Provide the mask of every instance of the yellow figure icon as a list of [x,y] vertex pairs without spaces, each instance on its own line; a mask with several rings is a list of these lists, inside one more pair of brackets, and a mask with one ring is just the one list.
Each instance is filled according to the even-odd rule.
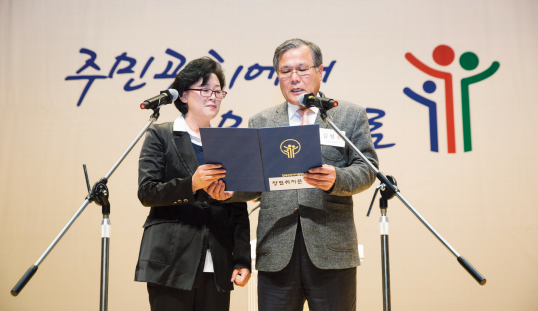
[[285,154],[290,158],[294,158],[297,153],[301,150],[301,146],[299,142],[293,139],[287,139],[281,143],[280,148],[281,152]]

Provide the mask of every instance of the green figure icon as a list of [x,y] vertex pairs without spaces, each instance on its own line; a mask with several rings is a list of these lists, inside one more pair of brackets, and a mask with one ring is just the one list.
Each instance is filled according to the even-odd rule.
[[[482,81],[493,75],[500,67],[500,62],[494,61],[490,67],[481,73],[465,78],[461,80],[462,110],[463,131],[464,141],[464,153],[472,150],[471,128],[470,109],[469,89],[469,85]],[[479,61],[477,55],[472,52],[467,52],[462,54],[459,61],[462,68],[469,71],[477,68]]]

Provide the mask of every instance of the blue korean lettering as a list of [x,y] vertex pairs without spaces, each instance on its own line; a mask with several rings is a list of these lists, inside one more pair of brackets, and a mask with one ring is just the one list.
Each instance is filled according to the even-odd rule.
[[[141,88],[147,84],[144,82],[138,85],[132,86],[133,81],[134,83],[134,78],[130,78],[132,79],[128,80],[124,87],[124,90],[127,91],[133,91]],[[146,63],[140,75],[140,78],[143,78],[146,72],[153,61],[154,59],[154,57],[150,57]]]
[[389,144],[381,144],[381,140],[383,139],[383,135],[382,133],[378,133],[372,134],[372,132],[382,127],[383,123],[375,120],[377,120],[385,116],[386,113],[383,110],[370,108],[366,108],[366,112],[369,113],[373,114],[377,114],[377,116],[368,119],[369,125],[371,126],[370,130],[372,139],[375,139],[374,144],[374,148],[377,149],[387,148],[391,147],[395,145],[395,143]]
[[[268,75],[268,79],[272,79],[275,72],[274,66],[262,66],[257,63],[247,68],[248,69],[244,76],[245,80],[250,81],[255,79],[261,75],[265,71],[269,71]],[[323,74],[322,82],[326,83],[336,63],[336,60],[334,60],[326,67],[324,67]],[[230,89],[234,86],[237,79],[242,71],[244,67],[243,65],[238,66],[233,75],[229,87]],[[279,79],[277,74],[274,81],[274,85],[277,86],[279,83]],[[213,50],[209,53],[218,59],[217,57],[211,53]]]
[[322,82],[326,83],[329,77],[329,76],[333,69],[336,62],[336,60],[335,60],[331,62],[329,66],[325,67],[324,68],[324,76]]
[[107,77],[103,75],[93,75],[89,76],[83,75],[81,76],[69,76],[64,79],[67,80],[83,80],[87,79],[88,81],[77,103],[77,106],[80,106],[91,86],[96,79],[106,79]]
[[100,71],[100,68],[95,62],[97,55],[96,53],[88,49],[82,48],[81,48],[79,52],[84,54],[88,54],[90,57],[90,59],[86,60],[85,65],[84,65],[75,73],[78,74],[84,70],[89,67],[91,67],[99,71]]
[[104,75],[78,75],[80,73],[89,67],[99,71],[100,68],[95,62],[97,55],[96,53],[90,50],[85,48],[81,48],[79,52],[83,54],[89,55],[90,57],[80,69],[76,73],[77,75],[71,76],[67,76],[65,79],[66,81],[75,80],[87,80],[86,86],[85,86],[77,103],[77,106],[80,106],[91,86],[96,79],[105,79],[108,77]]
[[226,113],[222,115],[222,119],[218,126],[219,127],[223,127],[223,126],[228,118],[235,121],[235,123],[229,127],[237,127],[241,124],[242,120],[241,116],[233,115],[232,110],[231,110]]
[[239,74],[242,70],[244,67],[240,65],[236,70],[233,76],[232,77],[229,87],[231,89],[233,86],[235,81]]
[[168,61],[166,68],[161,74],[156,74],[154,75],[154,79],[172,79],[176,77],[180,69],[186,62],[186,58],[182,55],[168,48],[166,51],[166,54],[170,55],[178,59],[180,62],[173,72],[171,73],[167,73],[171,70],[173,63],[172,61]]
[[[76,75],[68,76],[64,79],[67,81],[72,80],[88,80],[76,105],[80,106],[88,92],[94,81],[98,79],[114,78],[114,74],[131,74],[136,72],[133,69],[137,62],[136,58],[130,57],[126,51],[120,55],[116,56],[116,60],[108,75],[78,75],[89,67],[98,71],[102,70],[96,62],[97,53],[89,49],[81,48],[79,52],[89,56],[84,65],[76,71]],[[154,75],[153,79],[174,79],[177,75],[179,71],[187,62],[185,56],[169,48],[164,52],[180,61],[174,69],[174,61],[168,61],[166,67],[163,72]],[[279,83],[278,75],[275,75],[275,69],[271,66],[262,66],[257,63],[248,68],[244,76],[245,80],[250,81],[255,79],[262,75],[264,71],[268,71],[267,75],[268,79],[275,78],[274,83],[276,87]],[[223,115],[219,126],[223,126],[228,118],[236,122],[230,127],[238,127],[243,119],[230,111]],[[130,78],[124,86],[124,91],[135,91],[145,86],[147,82],[136,82],[134,78]],[[242,72],[245,66],[238,66],[233,75],[229,86],[230,90],[235,84],[237,79]],[[329,66],[325,67],[322,81],[326,83],[334,67],[336,61],[332,61]],[[140,75],[140,80],[144,77],[155,58],[151,56],[146,63]],[[213,49],[211,49],[207,52],[220,63],[224,63],[224,58]],[[122,67],[122,62],[127,63]]]
[[113,76],[119,64],[123,61],[125,61],[129,63],[130,64],[126,67],[118,70],[117,72],[118,74],[135,73],[132,69],[136,63],[136,59],[132,58],[133,57],[128,57],[126,52],[124,52],[124,53],[116,57],[116,61],[111,70],[108,76],[109,78],[113,78]]
[[217,52],[212,49],[208,52],[211,55],[221,63],[225,62],[224,61],[224,60]]
[[265,70],[269,71],[268,79],[272,79],[273,75],[275,72],[274,68],[271,66],[261,66],[257,63],[249,67],[247,72],[245,75],[245,80],[249,81],[254,79],[261,75]]

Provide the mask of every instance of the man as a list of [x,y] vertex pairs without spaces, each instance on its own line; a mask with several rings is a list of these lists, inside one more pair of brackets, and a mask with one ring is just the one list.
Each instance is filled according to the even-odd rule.
[[[259,310],[302,310],[306,299],[311,310],[356,310],[356,266],[360,265],[356,229],[354,224],[352,195],[368,189],[375,180],[375,175],[351,149],[321,145],[323,167],[311,168],[304,176],[305,181],[316,188],[255,193],[245,192],[224,192],[222,180],[209,186],[208,193],[221,200],[229,198],[231,202],[249,200],[261,196],[261,205],[257,230],[256,267],[259,271],[258,278],[258,300]],[[321,51],[317,45],[300,39],[292,39],[282,43],[274,52],[274,67],[278,74],[281,90],[287,102],[260,112],[249,120],[249,126],[254,128],[309,124],[319,124],[321,128],[331,128],[321,120],[318,108],[305,109],[298,102],[299,95],[305,93],[323,94],[319,92],[323,69]],[[367,115],[363,108],[344,101],[339,101],[339,106],[327,111],[332,120],[377,168],[378,160],[370,135]]]

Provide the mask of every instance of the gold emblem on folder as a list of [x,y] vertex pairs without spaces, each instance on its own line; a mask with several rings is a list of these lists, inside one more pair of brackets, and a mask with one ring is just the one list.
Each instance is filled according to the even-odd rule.
[[287,139],[281,143],[280,148],[281,152],[285,154],[290,158],[294,158],[296,154],[300,152],[301,148],[301,147],[300,143],[296,140],[292,139]]

